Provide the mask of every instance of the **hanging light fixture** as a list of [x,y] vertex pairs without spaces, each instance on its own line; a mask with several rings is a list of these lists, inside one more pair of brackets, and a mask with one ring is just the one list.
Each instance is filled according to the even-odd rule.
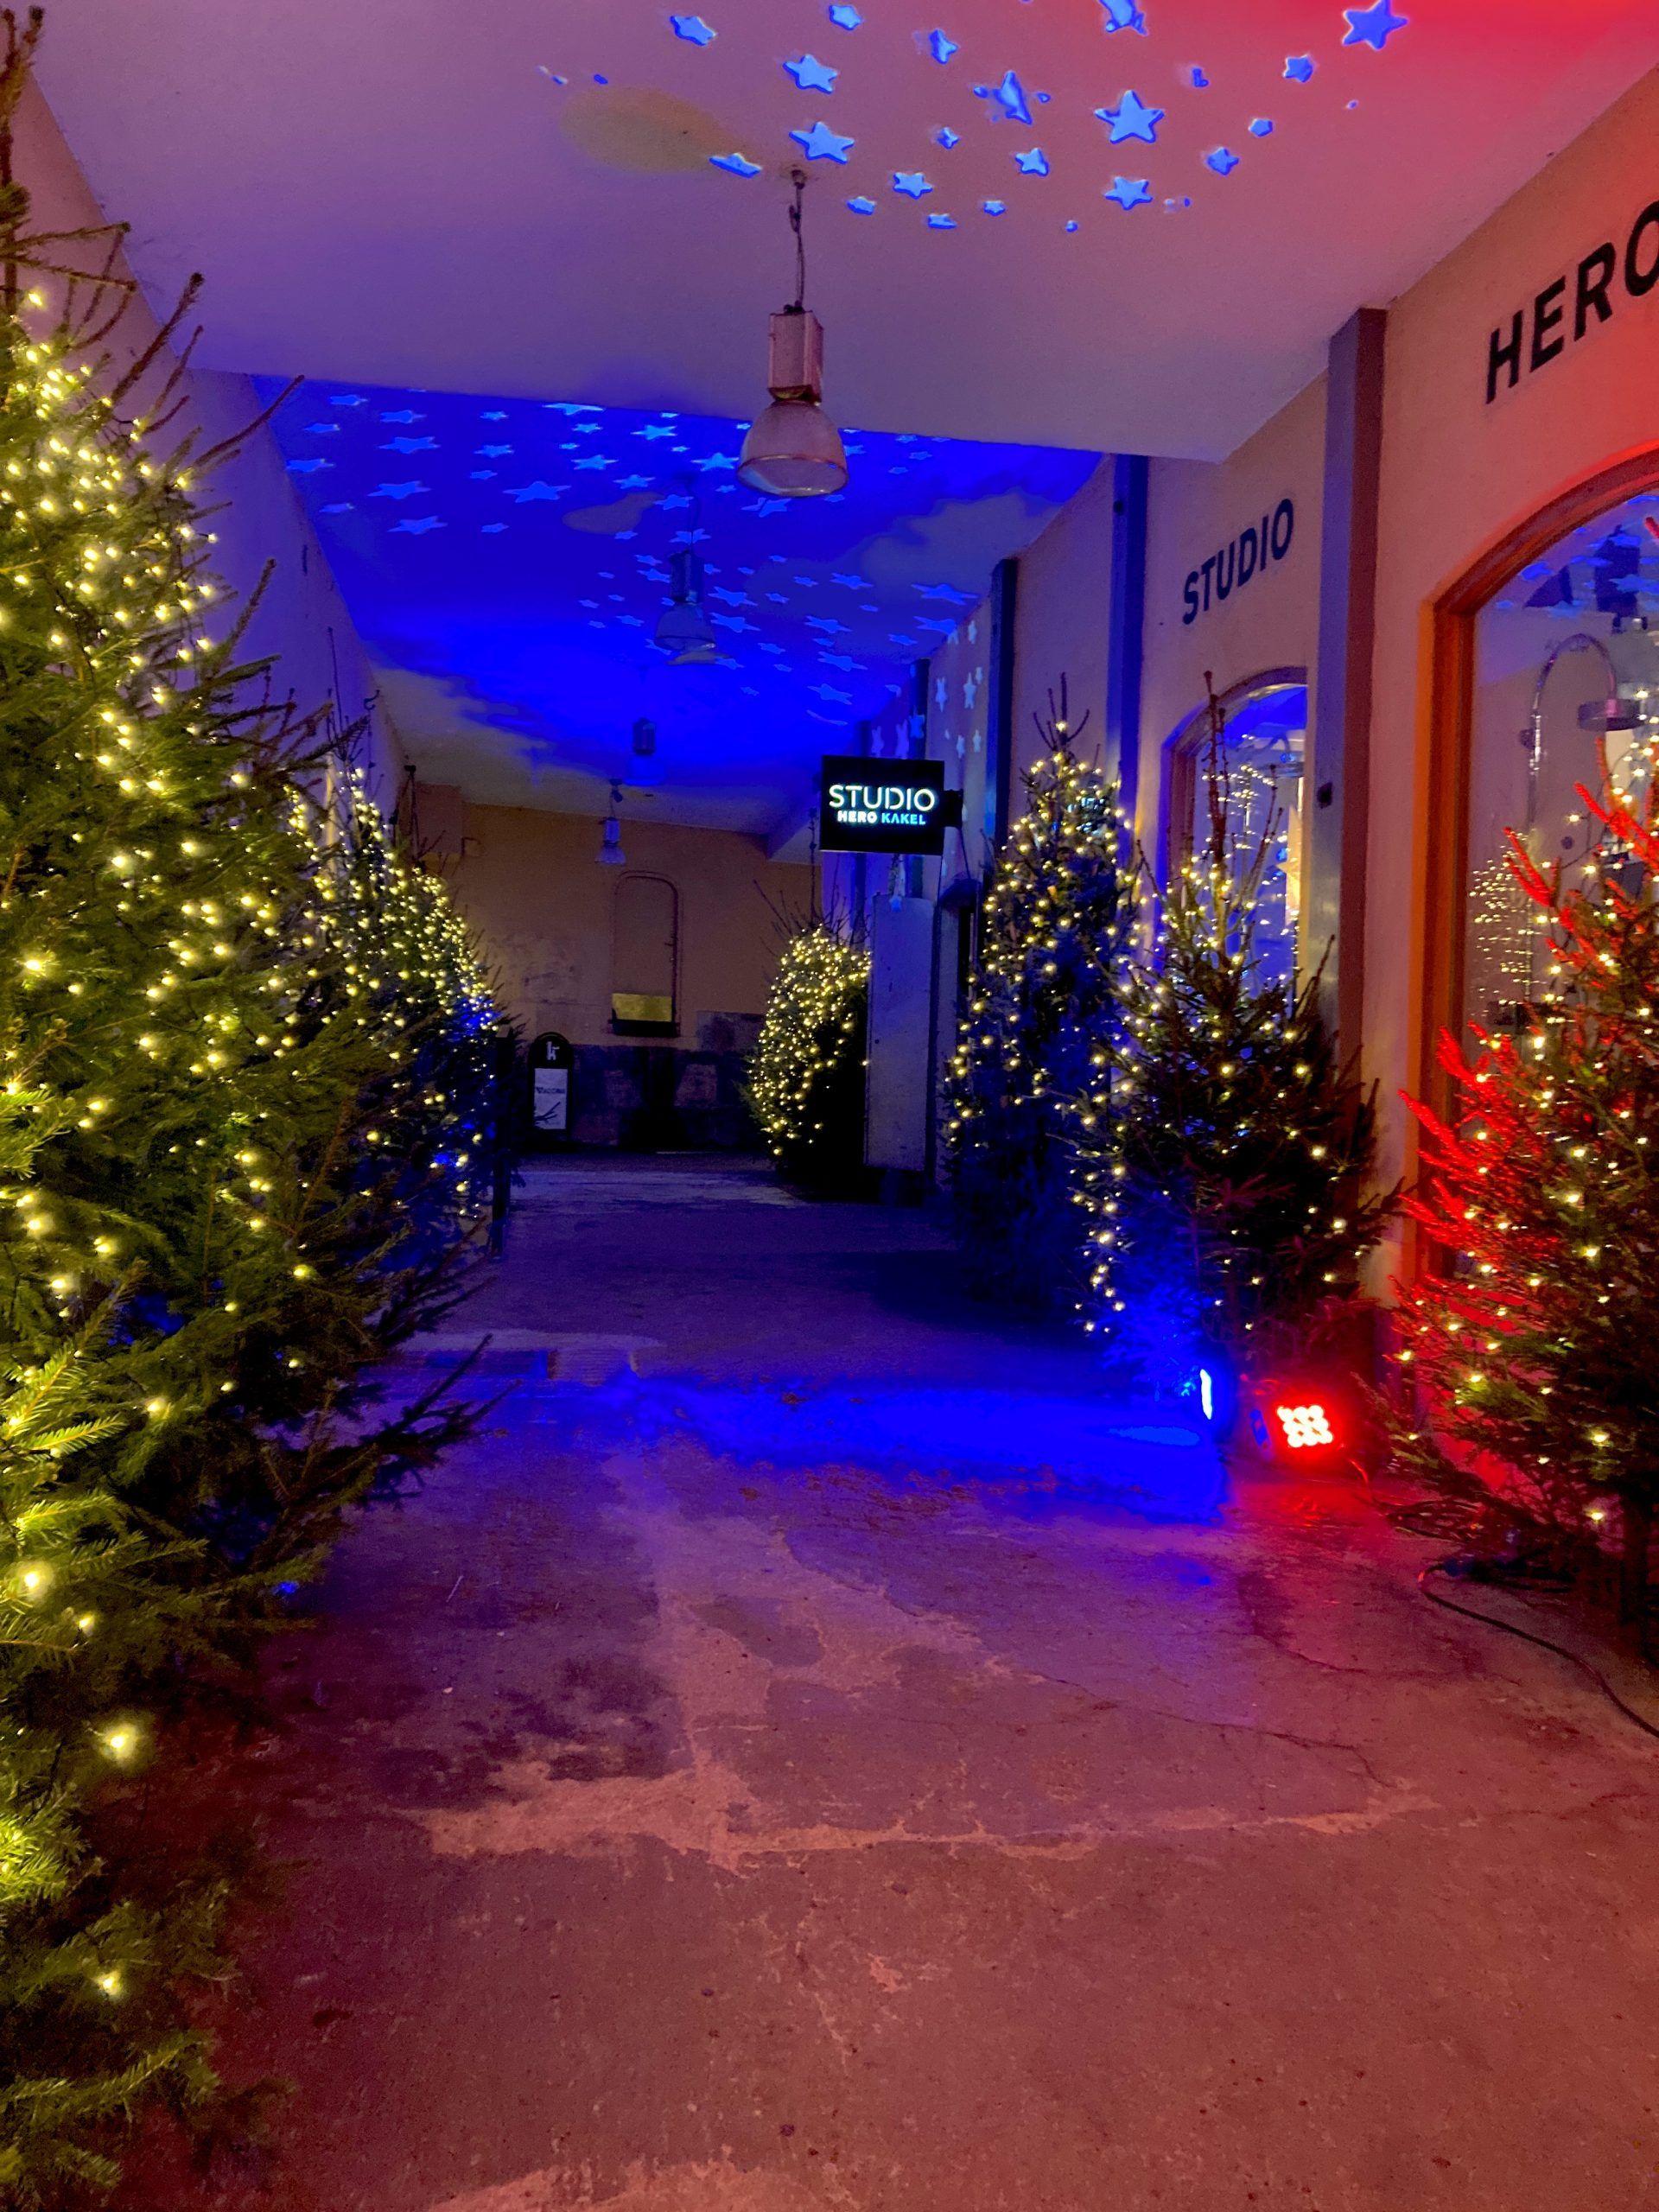
[[621,832],[619,810],[622,799],[621,787],[618,782],[613,780],[610,789],[610,811],[603,823],[601,849],[595,857],[601,866],[626,867],[626,859],[621,842]]
[[668,654],[671,665],[706,664],[720,658],[719,645],[702,605],[704,579],[702,561],[692,548],[689,547],[673,555],[671,564],[671,602],[660,618],[654,634],[655,645]]
[[803,200],[808,175],[798,167],[791,172],[795,198],[788,213],[797,247],[797,296],[793,303],[771,316],[768,383],[772,402],[754,422],[745,440],[737,472],[743,483],[766,494],[786,498],[824,496],[842,490],[848,479],[847,456],[839,431],[822,409],[823,331],[816,315],[804,306],[805,263],[803,228]]

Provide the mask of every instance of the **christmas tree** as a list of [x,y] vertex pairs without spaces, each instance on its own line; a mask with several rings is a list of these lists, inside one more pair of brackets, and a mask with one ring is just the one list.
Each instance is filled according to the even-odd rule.
[[977,957],[950,1072],[946,1131],[958,1231],[970,1279],[981,1293],[1066,1314],[1084,1310],[1094,1260],[1080,1180],[1078,1141],[1089,1136],[1099,1112],[1098,1093],[1119,1023],[1116,976],[1134,924],[1132,890],[1123,864],[1126,830],[1113,787],[1075,749],[1090,718],[1071,724],[1065,683],[1046,721],[1037,721],[1044,752],[1025,777],[1027,803],[983,899]]
[[1439,1054],[1453,1099],[1449,1120],[1413,1103],[1423,1133],[1424,1183],[1408,1206],[1427,1238],[1430,1263],[1400,1300],[1402,1407],[1394,1424],[1396,1459],[1441,1502],[1443,1522],[1487,1552],[1532,1554],[1569,1572],[1584,1567],[1608,1538],[1620,1548],[1623,1618],[1637,1639],[1645,1617],[1654,1510],[1659,1500],[1659,1382],[1647,1335],[1659,1237],[1659,830],[1651,798],[1637,807],[1581,792],[1600,847],[1570,893],[1511,837],[1510,866],[1548,937],[1545,988],[1514,1033],[1476,1033],[1472,1051],[1444,1035]]
[[815,918],[793,930],[783,947],[749,1072],[749,1096],[766,1146],[785,1179],[817,1195],[851,1195],[861,1187],[863,1175],[865,1063],[870,957],[848,928],[834,919]]
[[[101,1863],[94,1845],[99,1786],[155,1755],[195,1672],[245,1656],[316,1568],[350,1504],[429,1462],[469,1421],[466,1408],[431,1393],[380,1402],[372,1363],[456,1290],[455,1268],[488,1195],[480,1041],[494,1017],[441,894],[378,846],[361,804],[331,805],[326,718],[300,715],[243,651],[196,500],[204,456],[152,450],[171,396],[146,423],[126,415],[161,346],[124,377],[89,350],[111,304],[103,283],[72,289],[67,321],[20,285],[62,247],[29,235],[27,195],[0,188],[0,1259],[7,1281],[0,1378],[0,2186],[20,2206],[107,2176],[118,2129],[149,2096],[185,2104],[207,2092],[207,2058],[176,2008],[179,1979],[207,1970],[220,1891],[213,1880],[158,1887],[153,1867]],[[10,16],[0,126],[14,110],[37,22],[20,37]]]
[[1378,1236],[1393,1200],[1369,1189],[1374,1148],[1374,1103],[1338,1055],[1319,1008],[1319,972],[1296,981],[1264,971],[1257,939],[1260,895],[1283,829],[1275,818],[1241,830],[1230,785],[1221,710],[1213,695],[1203,772],[1205,840],[1169,883],[1157,925],[1122,974],[1121,1044],[1096,1091],[1086,1185],[1101,1262],[1095,1289],[1102,1322],[1127,1350],[1166,1364],[1217,1345],[1257,1367],[1294,1342],[1303,1347],[1356,1288],[1359,1261]]

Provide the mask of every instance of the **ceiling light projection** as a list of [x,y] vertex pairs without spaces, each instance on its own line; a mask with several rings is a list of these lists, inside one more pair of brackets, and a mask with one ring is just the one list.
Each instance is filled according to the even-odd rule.
[[798,167],[791,173],[795,194],[788,214],[797,249],[797,296],[792,303],[770,319],[768,385],[772,399],[747,434],[737,473],[748,486],[771,496],[787,499],[822,497],[841,492],[849,479],[847,458],[840,433],[822,409],[823,330],[804,303],[806,273],[802,212],[807,173]]

